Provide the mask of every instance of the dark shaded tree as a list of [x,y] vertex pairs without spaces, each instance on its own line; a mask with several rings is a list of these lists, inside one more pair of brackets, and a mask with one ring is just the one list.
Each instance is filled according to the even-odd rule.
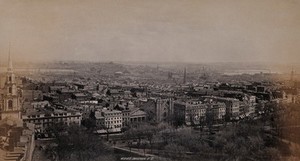
[[108,160],[113,160],[112,154],[112,150],[101,141],[97,136],[92,133],[81,127],[76,125],[72,125],[68,127],[64,125],[60,124],[56,124],[50,129],[54,135],[54,143],[50,146],[47,147],[47,151],[45,151],[47,155],[60,161],[89,161],[100,160],[101,157],[106,157],[111,159]]

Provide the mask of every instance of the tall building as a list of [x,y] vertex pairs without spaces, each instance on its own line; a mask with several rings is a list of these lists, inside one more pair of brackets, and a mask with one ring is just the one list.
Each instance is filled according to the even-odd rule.
[[21,119],[21,94],[18,90],[15,75],[13,70],[13,66],[11,56],[9,52],[8,66],[5,83],[1,93],[0,107],[1,111],[0,110],[1,115],[0,115],[2,120],[3,119],[7,117],[9,117],[17,119]]

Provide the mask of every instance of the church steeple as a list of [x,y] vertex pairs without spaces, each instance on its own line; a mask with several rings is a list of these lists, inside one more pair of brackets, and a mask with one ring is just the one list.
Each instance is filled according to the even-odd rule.
[[185,85],[187,80],[185,79],[187,79],[186,76],[187,78],[186,68],[185,66],[184,71],[184,75],[183,82]]
[[11,45],[9,44],[8,60],[8,64],[6,78],[6,84],[15,84],[15,74],[14,76],[13,66],[11,54]]
[[21,119],[21,99],[20,94],[18,90],[17,84],[13,70],[12,58],[11,57],[10,47],[9,46],[8,60],[8,64],[6,76],[6,81],[4,87],[4,93],[2,103],[2,110],[0,111],[1,117],[2,119],[8,117],[12,117],[17,119]]
[[8,65],[8,71],[11,72],[13,71],[13,67],[11,55],[10,48],[11,45],[9,43],[9,52]]

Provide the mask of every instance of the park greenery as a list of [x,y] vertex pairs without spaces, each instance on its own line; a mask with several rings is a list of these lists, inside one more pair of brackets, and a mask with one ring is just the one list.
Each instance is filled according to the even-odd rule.
[[81,126],[76,125],[66,126],[62,124],[55,124],[47,129],[54,137],[54,140],[52,144],[46,146],[45,153],[50,160],[55,161],[97,161],[106,160],[110,161],[115,160],[113,154],[113,150],[102,141],[102,140],[87,129]]
[[228,127],[221,130],[215,134],[205,134],[189,129],[176,129],[166,124],[151,125],[149,124],[140,124],[132,126],[131,128],[124,133],[124,139],[128,141],[128,146],[132,148],[150,149],[150,153],[174,160],[199,160],[200,157],[204,160],[231,160],[268,161],[281,160],[286,156],[290,155],[289,146],[282,142],[280,142],[276,136],[270,133],[265,130],[262,122],[247,121],[232,125],[229,129]]

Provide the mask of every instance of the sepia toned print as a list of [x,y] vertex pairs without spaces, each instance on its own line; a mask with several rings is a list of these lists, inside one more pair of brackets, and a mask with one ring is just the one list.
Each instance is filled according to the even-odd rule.
[[0,0],[0,152],[0,161],[143,161],[147,160],[160,161],[293,161],[300,160],[300,81],[299,77],[300,61],[300,1],[294,0],[118,0]]

